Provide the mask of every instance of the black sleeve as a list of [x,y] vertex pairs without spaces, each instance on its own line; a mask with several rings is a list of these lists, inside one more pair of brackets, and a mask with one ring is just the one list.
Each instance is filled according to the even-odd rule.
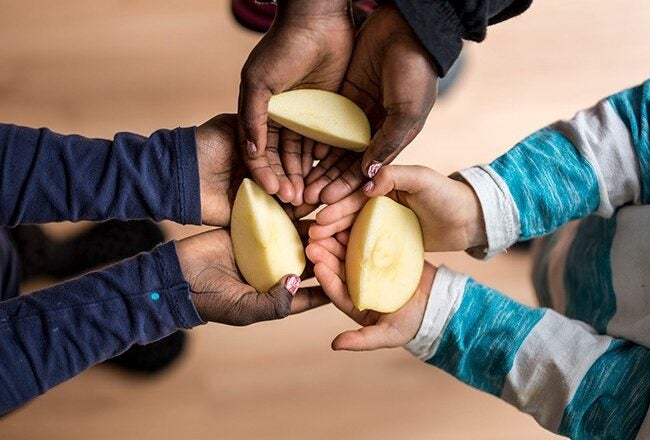
[[522,13],[531,5],[532,0],[391,0],[378,3],[394,3],[433,58],[440,76],[444,76],[460,54],[463,39],[479,42],[485,38],[487,26],[506,20]]

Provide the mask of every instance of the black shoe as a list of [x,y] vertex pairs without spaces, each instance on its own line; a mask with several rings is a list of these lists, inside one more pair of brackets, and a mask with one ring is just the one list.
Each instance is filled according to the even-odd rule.
[[66,278],[77,276],[95,268],[107,265],[149,250],[164,241],[164,236],[159,226],[148,220],[136,221],[110,221],[98,224],[75,237],[62,241],[50,239],[39,226],[31,225],[19,226],[8,231],[20,258],[22,279],[26,280],[41,275],[57,278]]
[[155,374],[163,371],[170,367],[181,355],[185,348],[187,336],[184,332],[180,330],[156,342],[146,345],[134,345],[130,349],[114,358],[107,360],[104,364],[115,366],[136,373],[140,373],[144,375]]

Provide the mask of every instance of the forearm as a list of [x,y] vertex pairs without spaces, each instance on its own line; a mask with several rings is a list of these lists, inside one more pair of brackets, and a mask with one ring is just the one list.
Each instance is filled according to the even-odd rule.
[[199,182],[194,129],[159,130],[147,138],[129,133],[117,133],[113,140],[91,139],[75,135],[63,136],[46,129],[36,129],[0,124],[0,225],[11,226],[22,223],[38,223],[64,221],[151,218],[155,220],[167,219],[182,223],[200,223],[201,215]]
[[444,76],[457,58],[462,48],[462,39],[481,41],[485,38],[487,26],[508,19],[525,11],[530,5],[533,0],[501,0],[495,1],[477,0],[458,2],[447,1],[403,0],[393,0],[379,3],[394,3],[397,7],[435,61],[439,75]]
[[571,120],[558,122],[531,135],[489,165],[461,171],[462,176],[468,181],[478,195],[483,209],[489,245],[488,254],[504,249],[519,240],[525,240],[552,232],[572,220],[584,217],[593,213],[609,218],[617,208],[626,204],[650,203],[650,136],[647,123],[650,104],[650,81],[640,86],[624,91],[602,101],[592,108],[580,112]]
[[552,431],[575,438],[631,438],[638,432],[646,416],[650,402],[650,350],[630,342],[596,334],[594,330],[582,323],[571,320],[550,310],[528,308],[472,280],[442,268],[437,274],[423,323],[417,336],[407,347],[418,357],[445,370],[467,384],[497,396],[535,417],[541,425]]
[[189,287],[183,276],[173,243],[168,243],[149,253],[140,255],[103,270],[24,296],[0,303],[0,414],[5,412],[29,400],[86,369],[126,350],[133,344],[146,344],[162,338],[181,328],[189,328],[203,323],[190,298]]

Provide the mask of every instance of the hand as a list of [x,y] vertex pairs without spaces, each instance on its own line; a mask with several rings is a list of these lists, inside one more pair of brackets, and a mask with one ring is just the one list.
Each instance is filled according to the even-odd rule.
[[255,180],[270,194],[278,194],[281,200],[292,203],[297,206],[302,204],[303,178],[312,167],[314,142],[303,138],[290,130],[282,129],[275,123],[267,123],[268,102],[273,94],[296,88],[316,88],[334,91],[339,89],[352,51],[354,30],[352,24],[347,0],[318,1],[304,0],[279,2],[277,15],[272,27],[253,50],[243,68],[239,98],[240,141],[245,161]]
[[248,325],[256,322],[283,318],[290,314],[299,313],[329,302],[318,287],[299,289],[300,277],[296,274],[289,274],[284,277],[267,292],[261,293],[245,283],[240,276],[235,263],[231,240],[228,232],[223,229],[209,231],[177,242],[177,252],[183,274],[190,286],[194,303],[203,320],[238,326]]
[[227,114],[217,116],[198,127],[196,131],[197,156],[199,172],[202,222],[208,225],[225,227],[230,224],[231,207],[238,188],[246,173],[240,153],[237,147],[236,138],[237,121],[235,115]]
[[331,237],[318,241],[312,241],[307,248],[307,255],[315,264],[314,268],[315,274],[323,290],[334,305],[363,327],[357,330],[346,331],[338,335],[332,342],[332,349],[339,350],[362,351],[403,346],[412,340],[418,331],[425,313],[429,295],[437,269],[425,261],[422,277],[415,293],[408,303],[394,313],[384,314],[373,311],[359,311],[354,307],[348,294],[345,282],[345,271],[344,262],[347,239],[347,234],[340,234],[336,237]]
[[372,178],[382,165],[390,163],[415,137],[421,130],[437,96],[438,76],[429,55],[405,20],[394,6],[382,6],[372,13],[364,24],[356,41],[354,51],[340,92],[357,103],[369,117],[374,135],[368,148],[361,159],[360,154],[334,149],[331,156],[321,161],[308,176],[304,197],[307,203],[315,204],[319,199],[325,203],[334,203],[357,189],[365,180],[364,175]]
[[386,195],[413,210],[418,218],[423,232],[425,252],[464,250],[487,243],[484,221],[480,203],[472,188],[466,183],[452,179],[423,166],[387,166],[382,168],[376,177],[369,182],[360,190],[340,201],[325,208],[316,215],[317,224],[311,227],[309,233],[311,239],[317,240],[329,237],[350,227],[359,211],[370,197]]

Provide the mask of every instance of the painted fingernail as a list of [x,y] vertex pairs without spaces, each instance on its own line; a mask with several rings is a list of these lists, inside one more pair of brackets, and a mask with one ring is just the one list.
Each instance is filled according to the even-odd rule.
[[363,187],[363,191],[365,192],[369,192],[373,190],[375,186],[373,181],[368,181]]
[[300,283],[300,277],[294,274],[290,274],[286,279],[285,282],[285,286],[288,291],[293,295],[295,295],[298,290]]
[[247,140],[247,150],[248,156],[252,159],[254,159],[257,151],[257,148],[254,142]]
[[378,161],[372,161],[368,168],[368,172],[367,173],[369,178],[371,179],[375,177],[378,173],[382,167],[382,163]]

